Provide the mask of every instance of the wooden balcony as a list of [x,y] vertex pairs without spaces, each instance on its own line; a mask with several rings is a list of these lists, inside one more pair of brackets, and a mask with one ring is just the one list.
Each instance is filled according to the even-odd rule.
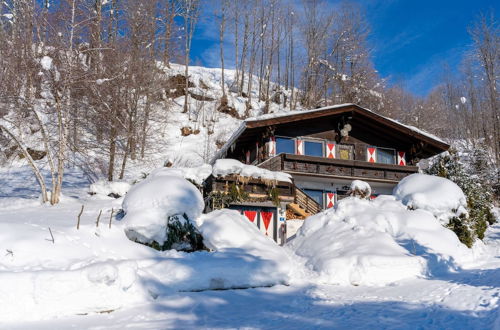
[[392,164],[372,163],[364,161],[335,159],[320,157],[309,156],[289,154],[280,154],[258,165],[259,166],[274,171],[283,171],[292,174],[299,174],[346,179],[356,179],[383,182],[396,183],[407,176],[418,172],[418,167],[414,166],[403,166]]
[[270,200],[269,192],[271,188],[276,188],[280,201],[288,202],[293,201],[295,194],[295,187],[293,183],[278,181],[271,186],[265,184],[262,180],[249,178],[243,182],[236,176],[231,175],[224,177],[216,177],[210,176],[206,181],[207,191],[227,193],[229,192],[229,188],[232,184],[236,184],[243,191],[248,194],[248,197],[253,200]]

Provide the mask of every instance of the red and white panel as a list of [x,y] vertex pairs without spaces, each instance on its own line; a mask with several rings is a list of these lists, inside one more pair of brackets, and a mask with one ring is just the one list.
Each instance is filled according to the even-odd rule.
[[367,157],[367,161],[373,163],[377,162],[376,161],[376,147],[368,147],[367,150],[367,154],[366,152]]
[[257,225],[257,211],[244,210],[243,213],[248,219],[248,220],[256,225]]
[[303,155],[304,153],[304,141],[300,139],[297,139],[296,142],[296,154],[299,155]]
[[274,136],[271,136],[267,144],[268,154],[269,157],[275,156],[276,154],[276,141]]
[[327,158],[335,158],[335,144],[333,143],[326,143],[325,148],[326,146],[326,151],[325,153]]
[[398,151],[397,154],[397,164],[401,166],[406,166],[406,163],[405,152],[401,151]]
[[325,202],[326,208],[330,208],[334,206],[335,204],[335,193],[330,192],[326,192],[325,195]]
[[265,235],[270,237],[273,238],[274,230],[273,222],[274,218],[274,213],[269,211],[261,211],[260,214],[260,231],[264,233]]

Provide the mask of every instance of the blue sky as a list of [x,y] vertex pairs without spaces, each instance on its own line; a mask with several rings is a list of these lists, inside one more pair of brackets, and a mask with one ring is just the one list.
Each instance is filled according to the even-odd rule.
[[400,82],[408,90],[417,95],[425,95],[438,84],[442,76],[444,66],[448,65],[451,70],[457,70],[464,52],[470,47],[471,43],[468,33],[467,28],[481,12],[494,11],[497,19],[500,1],[486,0],[464,0],[460,1],[442,0],[400,0],[368,1],[359,1],[364,8],[372,29],[370,41],[373,51],[373,57],[376,68],[383,77],[390,77],[391,82]]
[[[452,72],[457,70],[464,52],[470,47],[471,42],[467,32],[467,28],[480,12],[494,11],[497,19],[500,7],[500,0],[384,0],[355,0],[364,10],[372,31],[369,40],[375,65],[381,76],[387,78],[389,82],[401,84],[404,88],[416,95],[425,96],[440,82],[445,66],[449,67]],[[206,16],[200,23],[194,39],[192,56],[195,63],[213,67],[220,67],[217,25],[213,23],[212,19]],[[334,0],[328,0],[332,9],[340,1]],[[226,65],[231,66],[230,54],[226,60]]]

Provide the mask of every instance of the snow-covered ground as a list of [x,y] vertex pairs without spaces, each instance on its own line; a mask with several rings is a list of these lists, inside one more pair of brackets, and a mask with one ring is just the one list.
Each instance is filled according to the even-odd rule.
[[[27,167],[17,167],[10,170],[0,170],[0,311],[0,328],[19,329],[87,328],[92,329],[238,328],[327,329],[335,328],[444,329],[500,329],[500,224],[490,227],[486,234],[484,250],[469,261],[462,261],[459,271],[424,273],[378,285],[365,281],[340,285],[325,281],[306,265],[308,260],[294,255],[290,249],[278,247],[262,235],[245,219],[228,226],[221,226],[224,222],[239,221],[236,215],[224,211],[199,218],[198,225],[213,252],[186,253],[171,251],[160,252],[128,240],[125,234],[123,220],[113,220],[109,229],[110,212],[122,208],[123,198],[115,199],[99,194],[89,196],[89,183],[79,170],[68,170],[61,204],[56,206],[40,205],[36,198],[38,192]],[[355,210],[347,203],[337,211],[323,214],[322,226],[330,226],[336,235],[346,234],[353,227],[358,239],[370,237],[370,232],[363,231],[365,220],[360,205],[377,216],[375,229],[385,231],[382,239],[405,239],[404,235],[419,233],[413,226],[420,214],[426,222],[430,214],[423,210],[407,211],[393,197],[354,202]],[[423,255],[410,256],[396,247],[394,251],[404,260],[431,259]],[[398,228],[392,221],[409,212],[414,216]],[[422,234],[414,238],[418,245],[425,246],[427,237]],[[76,227],[81,205],[85,205],[78,231]],[[101,209],[100,225],[96,228],[96,221]],[[337,225],[351,221],[352,227]],[[238,286],[255,288],[239,289],[226,289]],[[285,261],[279,265],[274,264],[277,259]]]

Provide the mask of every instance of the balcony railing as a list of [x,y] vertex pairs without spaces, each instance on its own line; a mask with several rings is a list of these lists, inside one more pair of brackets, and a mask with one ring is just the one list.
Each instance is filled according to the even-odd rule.
[[283,171],[293,173],[304,174],[333,177],[368,179],[375,181],[396,182],[411,174],[418,172],[418,167],[414,166],[403,166],[390,164],[374,163],[364,161],[354,160],[333,159],[329,158],[299,155],[289,154],[280,154],[263,162],[258,166],[274,171]]

